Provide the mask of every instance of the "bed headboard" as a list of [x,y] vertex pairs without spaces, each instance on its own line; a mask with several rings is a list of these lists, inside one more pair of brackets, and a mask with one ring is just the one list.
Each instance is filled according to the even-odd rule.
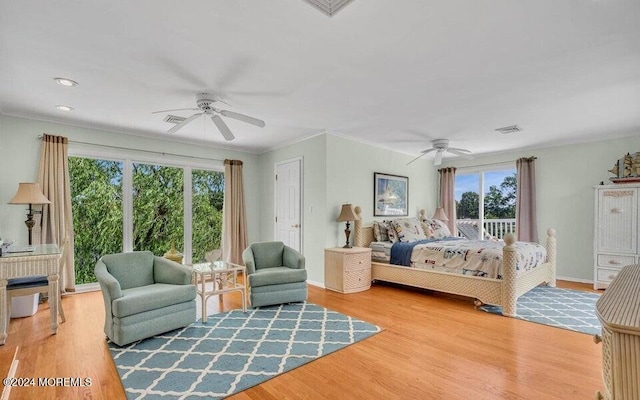
[[[374,241],[373,227],[371,224],[365,226],[362,219],[360,206],[356,206],[355,209],[356,215],[358,216],[359,220],[354,221],[354,228],[355,232],[354,245],[357,247],[369,247],[370,243]],[[425,218],[425,210],[421,209],[419,212],[419,220],[424,222]]]
[[355,212],[359,219],[354,222],[355,233],[354,244],[357,247],[369,247],[370,243],[375,240],[374,239],[373,229],[372,225],[364,226],[363,225],[360,206],[355,206]]

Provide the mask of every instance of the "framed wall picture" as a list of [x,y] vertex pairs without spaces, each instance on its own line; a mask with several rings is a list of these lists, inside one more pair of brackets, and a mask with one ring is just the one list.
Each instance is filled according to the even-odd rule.
[[408,177],[374,172],[374,216],[408,216]]

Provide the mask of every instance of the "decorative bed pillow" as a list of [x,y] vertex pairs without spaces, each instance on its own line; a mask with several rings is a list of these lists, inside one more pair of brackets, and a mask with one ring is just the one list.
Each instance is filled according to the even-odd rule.
[[424,232],[420,223],[416,217],[412,217],[410,218],[402,218],[396,219],[392,221],[393,227],[397,235],[399,241],[404,243],[413,242],[418,240],[422,240],[427,238]]
[[373,224],[373,229],[374,237],[377,242],[386,242],[390,240],[387,231],[388,231],[386,223],[382,222],[374,221]]
[[428,240],[434,236],[434,229],[428,224],[424,222],[420,222],[421,226],[424,233]]
[[433,229],[433,233],[432,238],[436,239],[440,239],[446,237],[452,237],[451,233],[447,225],[443,222],[439,220],[435,219],[426,219],[425,222]]
[[397,242],[399,240],[396,232],[394,227],[393,226],[393,221],[383,221],[381,224],[385,226],[387,229],[387,233],[389,241],[393,243]]

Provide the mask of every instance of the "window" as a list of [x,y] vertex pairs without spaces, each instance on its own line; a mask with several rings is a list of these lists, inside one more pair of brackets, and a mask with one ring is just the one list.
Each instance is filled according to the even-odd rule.
[[184,253],[184,263],[204,261],[206,252],[220,248],[224,191],[224,172],[211,169],[196,169],[189,166],[161,165],[151,162],[141,162],[129,160],[113,160],[76,156],[70,156],[69,161],[75,240],[75,257],[76,285],[96,282],[93,272],[96,261],[104,254],[136,250],[148,250],[161,257],[172,245]]
[[93,271],[96,262],[104,254],[113,253],[122,251],[123,231],[122,219],[123,215],[122,189],[123,165],[122,161],[115,161],[75,157],[68,157],[69,165],[75,249],[76,284],[97,282]]
[[[499,166],[494,168],[480,171],[458,172],[455,179],[455,188],[457,223],[484,227],[485,232],[496,238],[503,238],[505,234],[515,232],[516,176],[515,167],[505,166]],[[481,229],[474,229],[480,239],[485,237]],[[460,231],[469,232],[465,228]],[[482,197],[483,201],[479,202]]]

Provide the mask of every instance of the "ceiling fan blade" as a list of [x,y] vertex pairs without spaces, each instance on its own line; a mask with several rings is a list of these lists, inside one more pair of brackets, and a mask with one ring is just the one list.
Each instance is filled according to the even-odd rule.
[[430,148],[432,149],[423,150],[420,152],[424,155],[434,151],[439,150],[435,148]]
[[176,109],[164,110],[152,112],[152,114],[163,113],[177,111],[185,111],[189,110],[190,111],[199,111],[199,109],[197,108],[184,108],[182,109]]
[[460,151],[462,149],[449,148],[447,151],[453,154],[469,159],[473,159],[473,156],[467,153]]
[[425,155],[427,153],[422,153],[422,154],[413,159],[406,164],[407,165],[411,164],[412,163]]
[[435,167],[436,166],[440,165],[442,161],[442,157],[443,151],[439,150],[436,153],[434,163]]
[[242,114],[237,113],[230,111],[225,110],[221,110],[220,112],[223,116],[239,120],[259,127],[263,127],[265,126],[265,122],[259,119],[255,118]]
[[170,134],[171,134],[176,132],[194,120],[202,115],[202,113],[196,113],[177,124],[166,132]]
[[448,147],[448,150],[454,150],[460,152],[467,153],[471,153],[471,151],[470,150],[458,148]]
[[224,138],[228,141],[234,140],[234,136],[222,119],[217,115],[212,115],[211,118],[213,122],[221,133]]

